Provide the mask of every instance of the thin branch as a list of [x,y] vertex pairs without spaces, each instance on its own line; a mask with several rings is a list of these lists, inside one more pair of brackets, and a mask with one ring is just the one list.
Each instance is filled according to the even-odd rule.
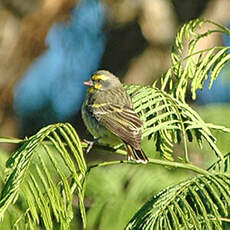
[[221,131],[226,133],[230,133],[230,128],[220,125],[216,125],[211,123],[206,123],[207,127],[218,131]]
[[28,139],[23,139],[8,137],[0,137],[0,143],[4,143],[17,144],[21,143],[26,141]]
[[[227,49],[225,50],[230,49],[230,46],[214,46],[216,47],[212,47],[204,49],[194,52],[189,55],[184,57],[182,60],[182,62],[185,61],[193,56],[197,55],[198,54],[206,53],[211,50],[215,50],[214,49],[216,50]],[[180,64],[178,64],[177,62],[177,64],[172,67],[174,67]]]
[[230,35],[230,30],[226,27],[214,22],[215,21],[208,20],[206,19],[205,21],[216,26],[220,28],[226,33]]
[[[211,173],[190,163],[171,162],[170,161],[155,159],[149,159],[149,163],[147,164],[153,164],[165,166],[169,166],[171,167],[185,169],[193,171],[199,174],[208,175],[212,175]],[[92,168],[102,167],[106,166],[122,164],[136,164],[134,165],[141,164],[134,161],[120,160],[122,161],[112,161],[99,163],[88,166],[87,173],[88,174]]]
[[230,223],[230,219],[228,218],[223,218],[221,217],[220,219],[221,221]]

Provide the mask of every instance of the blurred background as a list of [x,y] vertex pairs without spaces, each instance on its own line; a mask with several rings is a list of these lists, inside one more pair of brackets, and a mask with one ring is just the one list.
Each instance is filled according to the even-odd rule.
[[[230,21],[230,2],[226,0],[187,0],[183,1],[175,0],[98,0],[0,0],[0,7],[0,135],[22,137],[34,134],[42,127],[51,123],[69,121],[76,126],[80,133],[84,136],[79,112],[83,100],[86,92],[86,87],[81,83],[89,78],[90,74],[98,69],[106,69],[120,77],[123,82],[127,83],[150,84],[168,69],[170,62],[170,51],[178,27],[189,20],[198,17],[206,18],[227,26]],[[220,101],[225,102],[230,100],[227,91],[221,88],[226,87],[226,81],[221,81],[229,72],[227,67],[220,80],[216,82],[213,91],[200,93],[198,103],[203,104]],[[202,49],[217,45],[228,45],[229,39],[217,35],[206,38],[200,45]]]
[[[89,78],[91,73],[99,69],[105,69],[111,71],[125,83],[150,84],[166,71],[170,65],[170,52],[178,27],[189,20],[199,17],[212,20],[226,26],[230,25],[230,0],[224,0],[100,0],[0,0],[0,136],[24,137],[32,135],[42,127],[52,123],[69,121],[74,126],[82,139],[88,136],[82,123],[80,113],[80,108],[85,96],[86,87],[81,83]],[[125,166],[125,168],[113,167],[114,171],[97,169],[96,173],[89,179],[88,196],[90,222],[89,229],[105,229],[106,224],[112,221],[111,216],[104,214],[104,208],[109,207],[112,213],[120,213],[116,222],[117,229],[121,229],[141,204],[148,198],[166,186],[186,177],[186,173],[182,176],[175,171],[154,167]],[[194,105],[205,120],[230,127],[228,119],[230,96],[229,92],[230,84],[230,64],[227,64],[211,91],[206,87],[198,93],[198,98]],[[230,39],[219,34],[215,34],[205,39],[200,44],[201,49],[216,46],[229,46]],[[148,179],[152,182],[144,184],[139,198],[134,198],[135,192],[139,185],[138,181],[144,173],[148,178],[153,173],[158,176],[165,174],[161,179],[161,185],[156,185],[157,181]],[[193,161],[200,165],[204,165],[208,157],[201,153],[209,150],[199,150],[195,147],[191,147]],[[101,153],[95,154],[89,153],[87,157],[88,161],[122,158],[121,157]],[[217,144],[223,152],[228,151],[226,136],[216,135],[222,141]],[[14,146],[5,144],[0,146],[0,150],[8,153],[13,151]],[[100,183],[108,183],[107,190],[100,190]],[[125,205],[121,211],[119,204],[124,204],[125,200],[129,206],[128,212]],[[113,184],[109,184],[110,177],[116,177]],[[131,206],[128,199],[132,199]],[[131,187],[134,191],[130,192]]]

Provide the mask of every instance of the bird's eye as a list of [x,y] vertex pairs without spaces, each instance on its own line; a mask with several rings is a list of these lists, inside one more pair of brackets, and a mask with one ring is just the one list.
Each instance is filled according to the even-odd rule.
[[99,83],[99,80],[93,80],[93,84],[95,85],[95,84]]

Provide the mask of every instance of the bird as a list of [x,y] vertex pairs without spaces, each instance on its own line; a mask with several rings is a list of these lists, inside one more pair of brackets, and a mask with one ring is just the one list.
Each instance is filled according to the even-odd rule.
[[104,70],[99,70],[92,74],[90,80],[83,82],[88,88],[87,94],[81,110],[83,120],[86,127],[92,136],[101,144],[109,144],[113,146],[123,143],[125,144],[127,151],[127,155],[128,161],[133,160],[137,162],[146,164],[149,160],[145,153],[141,148],[142,130],[143,123],[137,113],[135,112],[132,101],[119,79],[115,75],[108,71]]

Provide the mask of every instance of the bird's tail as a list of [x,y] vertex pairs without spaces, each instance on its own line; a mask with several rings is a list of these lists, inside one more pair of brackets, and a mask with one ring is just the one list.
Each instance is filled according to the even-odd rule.
[[149,161],[146,155],[142,149],[136,149],[130,145],[128,144],[126,144],[127,149],[128,153],[128,160],[133,160],[137,162],[138,163],[142,163],[146,164]]

